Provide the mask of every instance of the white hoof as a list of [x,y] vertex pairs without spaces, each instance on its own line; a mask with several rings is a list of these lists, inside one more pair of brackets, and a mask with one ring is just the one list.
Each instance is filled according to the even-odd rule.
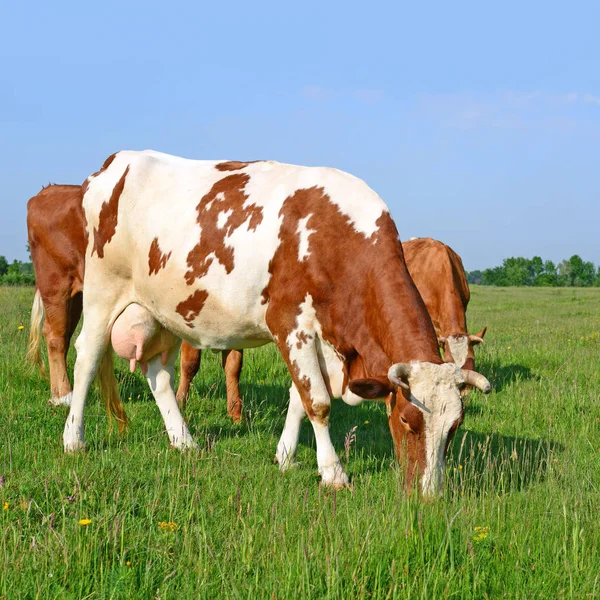
[[83,451],[85,448],[85,441],[74,440],[69,442],[64,441],[64,452],[71,454],[77,453]]
[[171,436],[171,447],[180,451],[198,451],[201,449],[191,436],[179,437],[181,436]]
[[72,392],[71,392],[66,395],[59,398],[55,397],[52,397],[49,401],[49,405],[54,406],[69,406],[71,405],[72,397]]
[[337,464],[322,468],[320,471],[321,479],[321,485],[337,489],[350,488],[350,480],[343,470],[341,464],[337,463]]
[[293,456],[286,456],[280,458],[277,454],[274,459],[274,463],[278,465],[280,472],[284,473],[289,470],[297,467],[299,463],[295,461]]

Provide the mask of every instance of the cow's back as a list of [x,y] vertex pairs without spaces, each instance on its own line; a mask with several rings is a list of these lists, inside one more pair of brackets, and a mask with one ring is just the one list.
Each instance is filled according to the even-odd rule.
[[27,207],[27,217],[28,235],[37,284],[41,291],[67,293],[66,298],[82,291],[86,242],[85,219],[83,211],[81,185],[49,185],[29,200]]
[[[316,202],[309,215],[320,228],[327,228],[331,204],[366,239],[378,230],[377,221],[387,208],[381,199],[361,180],[335,169],[297,166],[265,161],[246,163],[231,161],[199,161],[183,159],[151,151],[137,152],[123,151],[107,160],[102,170],[85,181],[84,203],[90,239],[86,261],[108,276],[107,282],[121,277],[123,286],[131,285],[131,299],[148,308],[165,327],[199,347],[225,348],[257,345],[272,340],[264,320],[268,303],[264,295],[271,278],[271,262],[279,245],[283,220],[290,217],[283,205],[295,207],[294,196],[299,190],[318,190],[326,200]],[[300,240],[297,261],[305,260],[310,251],[310,229],[307,219],[299,220],[296,232]],[[331,231],[331,239],[334,244],[336,231]]]
[[470,296],[470,292],[461,258],[457,253],[448,246],[439,241],[429,238],[415,238],[402,244],[406,263],[409,271],[423,299],[432,319],[438,335],[447,335],[457,333],[466,333],[465,315]]

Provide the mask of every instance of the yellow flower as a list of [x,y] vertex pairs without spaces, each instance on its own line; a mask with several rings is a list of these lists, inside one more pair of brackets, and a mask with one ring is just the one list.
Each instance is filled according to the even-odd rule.
[[177,530],[178,526],[175,522],[158,522],[159,527],[163,530],[166,531],[173,531]]
[[8,501],[4,501],[3,506],[3,510],[5,510],[5,511],[9,509],[10,505]]
[[82,526],[86,526],[92,523],[92,520],[88,519],[81,519],[77,522]]
[[129,567],[131,566],[131,562],[130,561],[126,561],[125,565]]
[[508,346],[507,349],[510,350],[511,348],[511,346]]
[[476,535],[472,538],[475,543],[480,542],[487,538],[489,534],[489,527],[485,526],[477,526],[476,528],[475,526],[475,531]]
[[460,464],[458,468],[460,469],[458,470],[460,470],[464,469],[463,468],[462,464],[461,466]]
[[24,329],[24,325],[19,325],[18,328],[18,330],[22,330]]
[[364,423],[365,425],[369,424],[369,422],[367,419]]

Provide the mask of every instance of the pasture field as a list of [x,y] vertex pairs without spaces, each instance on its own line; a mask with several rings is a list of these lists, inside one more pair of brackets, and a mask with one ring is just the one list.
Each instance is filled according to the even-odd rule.
[[[247,420],[238,427],[226,417],[225,387],[219,357],[207,352],[185,413],[202,452],[182,454],[170,449],[160,415],[140,374],[129,375],[125,362],[118,364],[119,387],[132,425],[123,436],[108,431],[106,417],[94,390],[86,411],[87,452],[74,456],[63,455],[61,438],[67,409],[48,407],[49,383],[25,364],[33,288],[0,289],[0,598],[114,599],[127,598],[270,598],[428,598],[600,598],[600,289],[498,289],[473,287],[468,319],[472,333],[488,325],[487,342],[477,352],[478,367],[495,388],[487,397],[474,390],[467,401],[465,421],[450,447],[444,498],[427,504],[404,494],[401,471],[395,464],[384,406],[366,402],[355,408],[334,401],[331,418],[332,440],[354,484],[354,493],[326,491],[318,486],[313,434],[308,422],[303,425],[297,468],[282,476],[272,461],[286,412],[289,376],[273,345],[247,352],[241,385]],[[355,426],[355,441],[348,443],[347,436]]]

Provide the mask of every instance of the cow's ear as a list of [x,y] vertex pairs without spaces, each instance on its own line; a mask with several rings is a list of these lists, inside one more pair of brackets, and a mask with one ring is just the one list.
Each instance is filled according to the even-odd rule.
[[382,378],[366,378],[362,379],[354,379],[349,382],[349,388],[351,392],[362,398],[372,400],[384,398],[393,392],[393,388],[388,379]]

